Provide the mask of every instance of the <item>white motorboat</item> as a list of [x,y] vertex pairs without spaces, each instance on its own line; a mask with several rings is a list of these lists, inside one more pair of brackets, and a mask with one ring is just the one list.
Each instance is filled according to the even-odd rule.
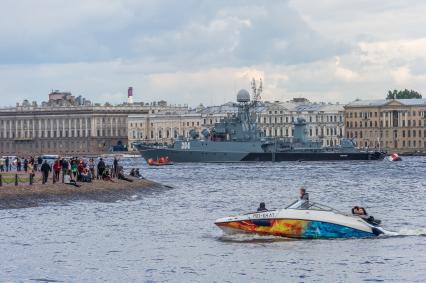
[[305,238],[309,239],[320,238],[358,238],[375,237],[385,232],[379,225],[380,221],[366,215],[355,215],[345,214],[327,206],[315,203],[311,203],[303,208],[299,207],[295,209],[293,204],[284,209],[259,211],[242,215],[221,218],[216,220],[214,223],[226,233],[251,233],[280,236],[292,238]]

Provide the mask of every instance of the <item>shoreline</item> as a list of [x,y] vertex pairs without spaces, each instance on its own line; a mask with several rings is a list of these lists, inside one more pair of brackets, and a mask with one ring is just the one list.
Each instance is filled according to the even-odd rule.
[[60,183],[56,183],[25,185],[14,186],[10,185],[0,187],[0,209],[8,209],[33,207],[50,202],[62,202],[76,200],[91,200],[107,202],[112,202],[117,200],[130,198],[135,194],[152,189],[168,187],[156,182],[144,179],[130,178],[134,182],[129,182],[122,180],[114,180],[114,182],[95,180],[91,183],[79,183],[80,187],[76,187],[71,185]]

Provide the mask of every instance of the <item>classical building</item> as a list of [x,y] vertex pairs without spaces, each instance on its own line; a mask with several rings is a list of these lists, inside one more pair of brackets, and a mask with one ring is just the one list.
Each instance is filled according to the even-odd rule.
[[[300,98],[287,102],[261,102],[257,108],[258,125],[264,132],[266,136],[273,137],[293,137],[293,122],[298,117],[303,117],[307,121],[308,127],[308,134],[312,140],[319,139],[323,141],[324,146],[340,145],[340,140],[344,135],[344,117],[343,106],[338,104],[312,103],[305,99]],[[234,103],[230,102],[223,105],[217,106],[205,107],[201,106],[187,111],[175,112],[163,112],[160,114],[151,113],[138,115],[131,115],[128,120],[129,136],[129,149],[134,141],[139,140],[155,143],[170,143],[179,136],[185,137],[189,137],[189,131],[193,129],[199,131],[205,128],[211,128],[222,119],[237,112],[237,108]]]
[[301,98],[286,102],[265,102],[258,117],[258,124],[263,130],[266,136],[275,137],[292,137],[294,128],[293,124],[295,119],[298,117],[304,118],[307,122],[308,136],[313,140],[323,140],[323,146],[331,146],[340,144],[340,140],[344,135],[344,110],[343,105],[337,104],[313,103]]
[[135,141],[139,141],[163,143],[170,143],[179,136],[188,138],[190,129],[194,129],[198,131],[202,131],[202,117],[197,113],[175,113],[166,113],[129,115],[128,120],[128,144],[129,142],[128,148],[133,149],[132,143]]
[[167,106],[164,102],[156,103],[138,103],[113,106],[107,103],[105,105],[93,104],[81,97],[75,97],[68,93],[55,91],[49,94],[49,101],[43,102],[40,107],[36,102],[30,103],[26,101],[13,107],[0,109],[0,155],[74,154],[96,154],[108,152],[114,145],[128,145],[128,116],[134,114],[160,113],[164,111],[187,109],[187,106]]
[[179,137],[189,138],[189,132],[192,130],[199,132],[206,128],[210,128],[220,121],[224,117],[230,114],[233,110],[226,106],[219,106],[207,107],[205,108],[201,106],[194,109],[186,109],[186,111],[165,111],[158,113],[152,113],[133,115],[129,115],[128,120],[128,127],[129,131],[128,138],[129,143],[128,148],[133,149],[132,143],[135,141],[144,141],[150,143],[167,143],[169,144]]
[[346,135],[349,138],[354,138],[360,147],[367,147],[384,148],[390,150],[397,150],[401,152],[426,151],[426,99],[395,99],[393,100],[360,100],[352,102],[345,106],[345,113]]

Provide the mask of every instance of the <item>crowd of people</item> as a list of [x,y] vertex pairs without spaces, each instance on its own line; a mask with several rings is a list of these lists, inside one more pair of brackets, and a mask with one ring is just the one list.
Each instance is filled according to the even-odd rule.
[[[6,157],[0,158],[0,172],[11,172],[16,170],[16,172],[27,172],[35,175],[36,172],[40,172],[42,177],[42,183],[44,184],[48,182],[49,176],[52,176],[53,182],[60,182],[76,186],[79,186],[77,182],[92,182],[92,180],[96,179],[113,182],[115,178],[131,182],[132,180],[126,177],[124,173],[123,167],[119,165],[119,160],[116,156],[111,164],[108,164],[101,158],[95,160],[94,158],[86,158],[74,157],[70,158],[60,157],[49,162],[40,156],[36,158],[32,157],[27,158],[13,157]],[[135,177],[140,176],[139,170],[133,169],[131,175]]]
[[37,165],[38,165],[34,157],[24,158],[16,157],[14,158],[6,156],[7,157],[1,157],[0,160],[0,172],[9,172],[16,168],[16,171],[21,172],[32,172],[33,170],[37,171]]

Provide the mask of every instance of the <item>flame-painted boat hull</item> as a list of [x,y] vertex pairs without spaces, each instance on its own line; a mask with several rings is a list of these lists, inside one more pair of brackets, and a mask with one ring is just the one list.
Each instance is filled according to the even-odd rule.
[[371,225],[363,220],[359,217],[343,215],[332,211],[320,211],[292,209],[284,209],[282,210],[255,213],[232,217],[227,217],[216,220],[215,224],[226,233],[250,233],[279,236],[291,238],[310,239],[356,238],[361,238],[376,237],[382,233],[381,228]]

